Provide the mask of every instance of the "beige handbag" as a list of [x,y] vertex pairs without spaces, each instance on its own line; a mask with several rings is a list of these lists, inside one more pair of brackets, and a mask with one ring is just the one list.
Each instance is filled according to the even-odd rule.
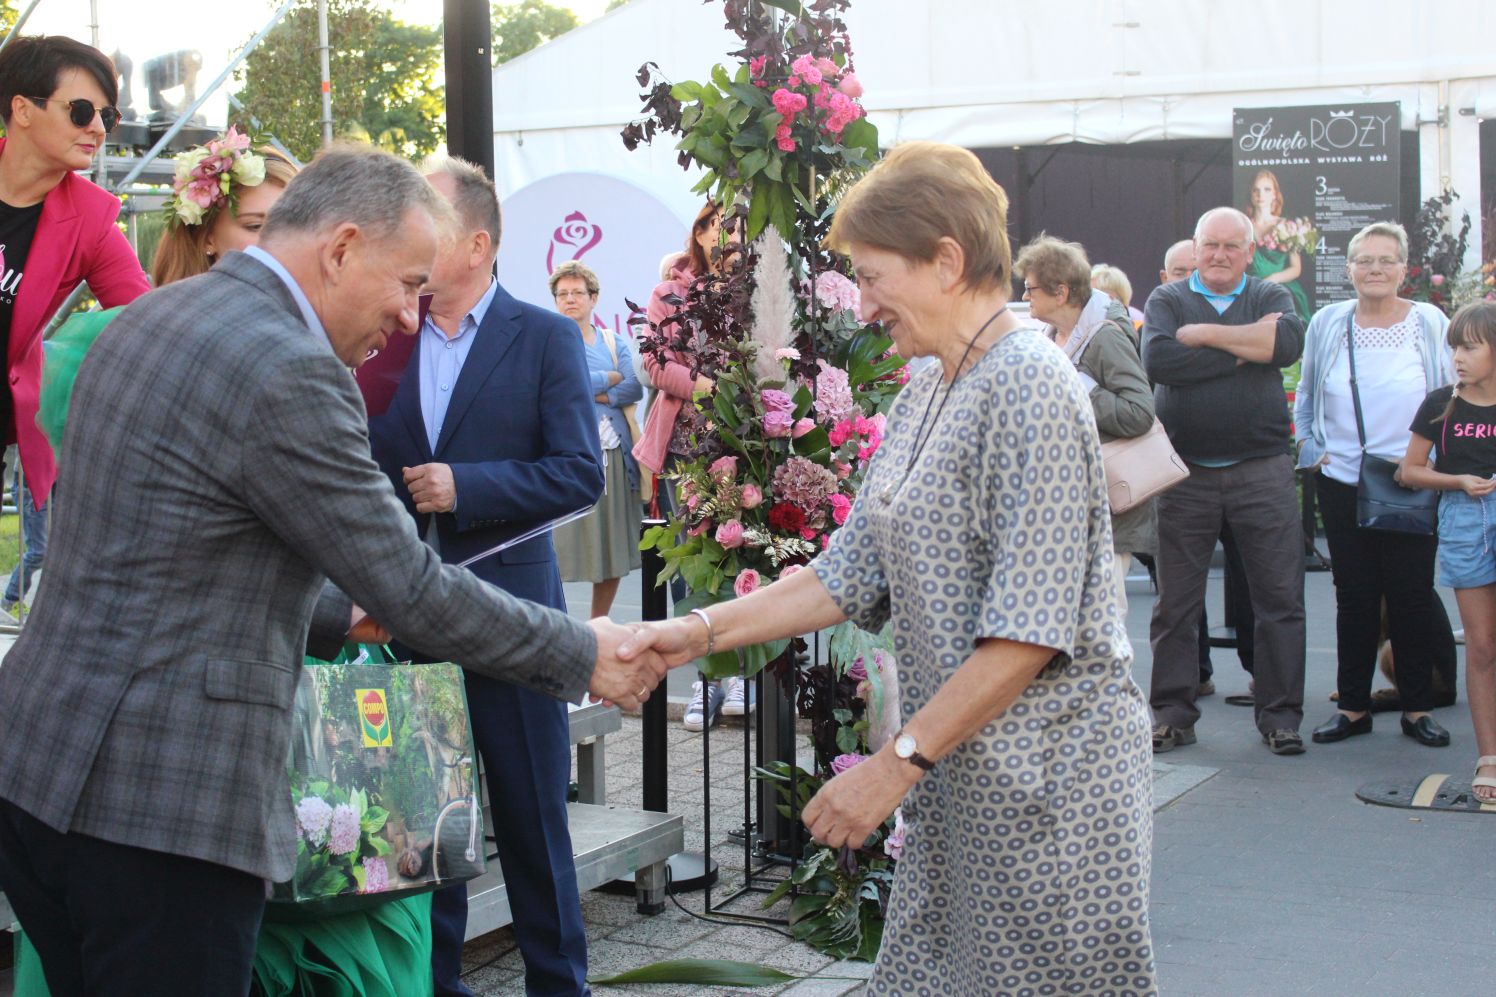
[[1100,445],[1109,501],[1113,515],[1124,513],[1172,487],[1189,476],[1187,466],[1174,450],[1161,422],[1156,418],[1149,430],[1140,436],[1116,440]]

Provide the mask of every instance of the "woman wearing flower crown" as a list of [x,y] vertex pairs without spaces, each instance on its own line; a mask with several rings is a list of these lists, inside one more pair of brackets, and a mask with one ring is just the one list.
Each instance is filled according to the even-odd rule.
[[1254,176],[1245,212],[1252,221],[1257,242],[1254,255],[1246,275],[1283,284],[1293,299],[1298,316],[1307,320],[1311,313],[1308,298],[1299,281],[1303,271],[1301,251],[1291,247],[1279,246],[1273,238],[1274,231],[1283,223],[1283,196],[1276,176],[1270,170],[1262,169]]
[[[330,992],[365,994],[371,997],[404,997],[432,993],[430,894],[380,904],[367,910],[291,924],[267,922],[261,925],[253,969],[258,993],[271,997]],[[173,196],[167,204],[168,224],[153,261],[152,276],[157,287],[206,272],[224,254],[254,245],[266,215],[298,170],[290,160],[271,149],[252,149],[249,138],[231,127],[226,135],[178,157]],[[38,421],[55,447],[60,448],[72,381],[88,347],[120,309],[76,315],[54,337],[48,354]],[[23,944],[15,976],[15,997],[48,997],[35,951]]]
[[267,148],[251,151],[249,138],[231,126],[224,137],[180,155],[176,162],[173,197],[168,205],[168,225],[155,254],[151,276],[156,287],[208,271],[225,253],[254,245],[270,207],[298,170],[283,154]]

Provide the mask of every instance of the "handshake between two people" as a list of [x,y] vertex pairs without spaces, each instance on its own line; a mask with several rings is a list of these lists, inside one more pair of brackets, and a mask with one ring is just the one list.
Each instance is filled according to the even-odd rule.
[[588,691],[592,701],[614,704],[628,710],[636,709],[648,698],[670,669],[692,661],[704,651],[707,645],[705,626],[696,616],[646,623],[619,624],[604,616],[588,621],[597,639],[597,656]]

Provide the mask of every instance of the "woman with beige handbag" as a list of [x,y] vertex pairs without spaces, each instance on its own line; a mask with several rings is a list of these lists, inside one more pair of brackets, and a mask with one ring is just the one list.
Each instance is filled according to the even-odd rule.
[[[1024,280],[1024,294],[1034,318],[1045,323],[1047,336],[1068,355],[1088,389],[1105,456],[1107,443],[1118,440],[1144,440],[1156,425],[1151,388],[1143,369],[1135,331],[1125,309],[1104,293],[1091,288],[1091,267],[1082,246],[1042,235],[1021,250],[1013,269]],[[1107,466],[1109,491],[1113,506],[1112,524],[1118,599],[1124,614],[1127,606],[1125,579],[1134,553],[1155,553],[1157,546],[1157,517],[1151,497],[1120,510],[1111,466]]]
[[560,574],[568,582],[585,581],[593,584],[590,617],[607,616],[623,577],[640,566],[639,540],[641,516],[640,494],[641,470],[631,452],[640,432],[634,412],[643,390],[635,375],[629,340],[593,323],[593,313],[599,296],[599,283],[594,271],[576,259],[556,266],[548,281],[559,311],[576,322],[585,347],[604,455],[605,492],[591,514],[555,529],[553,536]]

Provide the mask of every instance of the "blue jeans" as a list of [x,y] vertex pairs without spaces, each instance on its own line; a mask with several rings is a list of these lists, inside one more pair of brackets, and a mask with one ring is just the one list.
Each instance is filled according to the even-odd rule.
[[25,593],[35,572],[41,568],[47,545],[48,524],[47,503],[44,497],[39,506],[34,500],[30,489],[23,484],[18,470],[12,474],[12,493],[21,515],[20,533],[24,549],[24,555],[11,574],[2,599],[7,605],[18,602]]

